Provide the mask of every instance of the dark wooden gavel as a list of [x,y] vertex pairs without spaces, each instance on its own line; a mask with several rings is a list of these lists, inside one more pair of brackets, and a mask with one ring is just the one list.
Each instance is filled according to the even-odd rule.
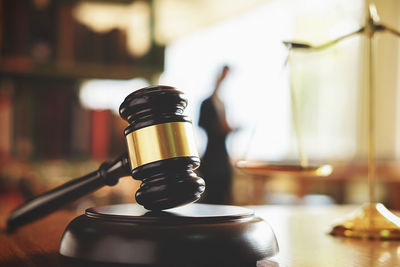
[[10,214],[6,225],[10,231],[47,215],[58,209],[62,206],[94,191],[106,185],[112,186],[118,183],[120,177],[131,175],[135,179],[143,181],[136,194],[137,202],[150,210],[162,210],[188,204],[199,199],[205,188],[205,182],[193,172],[200,164],[194,137],[191,121],[183,112],[187,105],[187,101],[182,92],[168,86],[155,86],[141,89],[129,94],[120,107],[120,116],[130,124],[124,131],[127,140],[128,152],[123,154],[113,162],[104,162],[98,170],[80,178],[68,182],[25,203]]

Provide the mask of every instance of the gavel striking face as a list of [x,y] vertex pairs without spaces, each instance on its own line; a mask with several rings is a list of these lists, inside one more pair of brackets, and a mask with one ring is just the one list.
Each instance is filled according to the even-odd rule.
[[198,200],[205,187],[203,180],[196,175],[193,171],[200,165],[191,122],[183,113],[188,101],[183,97],[183,93],[172,87],[164,86],[157,86],[142,89],[134,92],[127,97],[120,107],[120,114],[129,124],[124,133],[127,139],[128,150],[130,161],[132,178],[143,181],[140,188],[136,193],[137,202],[150,210],[162,210],[190,203]]
[[188,101],[183,97],[183,93],[170,86],[155,86],[145,88],[134,92],[128,96],[120,106],[120,116],[130,124],[125,130],[128,149],[128,153],[124,153],[116,160],[112,162],[104,162],[97,171],[66,183],[27,202],[12,212],[8,219],[8,229],[12,231],[18,227],[47,215],[64,205],[98,189],[105,185],[115,185],[121,177],[131,175],[134,179],[141,180],[142,184],[136,194],[137,202],[150,210],[161,210],[175,207],[193,202],[199,199],[205,188],[204,181],[193,172],[200,164],[194,139],[192,125],[188,118],[182,114]]

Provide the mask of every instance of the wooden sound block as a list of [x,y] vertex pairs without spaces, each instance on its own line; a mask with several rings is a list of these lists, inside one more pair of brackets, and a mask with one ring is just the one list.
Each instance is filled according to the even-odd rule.
[[259,217],[255,217],[253,211],[244,207],[217,205],[194,204],[157,212],[147,210],[136,204],[123,204],[89,208],[84,214],[74,219],[67,227],[62,237],[59,252],[63,256],[80,260],[108,263],[115,263],[149,265],[174,265],[207,266],[213,265],[247,263],[254,264],[259,260],[275,255],[279,249],[274,233],[268,224]]

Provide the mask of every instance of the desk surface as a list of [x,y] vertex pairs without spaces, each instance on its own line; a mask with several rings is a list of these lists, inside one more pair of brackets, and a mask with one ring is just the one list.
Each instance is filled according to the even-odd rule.
[[[352,206],[304,207],[300,206],[252,206],[256,214],[266,220],[272,227],[276,234],[280,248],[280,254],[270,259],[258,262],[257,266],[261,267],[272,266],[305,266],[309,267],[318,266],[400,266],[400,241],[374,241],[338,238],[326,234],[333,222],[345,216],[356,208]],[[9,235],[3,232],[5,216],[1,213],[0,254],[0,266],[72,266],[63,260],[57,253],[60,239],[63,231],[67,225],[77,214],[72,212],[60,211],[50,216],[20,229],[16,233]]]

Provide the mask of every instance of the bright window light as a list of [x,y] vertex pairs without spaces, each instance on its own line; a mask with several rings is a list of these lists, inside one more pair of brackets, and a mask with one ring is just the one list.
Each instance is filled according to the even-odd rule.
[[79,95],[80,101],[84,107],[91,109],[109,109],[118,114],[119,107],[127,95],[131,93],[136,90],[140,89],[149,85],[145,79],[141,78],[136,78],[131,80],[89,80],[85,81],[81,84],[80,89]]
[[148,52],[151,46],[150,25],[150,8],[148,3],[141,1],[135,1],[128,5],[109,2],[83,1],[76,4],[74,11],[74,16],[79,22],[87,26],[94,31],[104,33],[116,28],[126,32],[128,51],[135,56],[143,56]]
[[[197,126],[201,101],[210,95],[215,85],[216,76],[225,63],[232,69],[221,87],[221,98],[225,104],[228,120],[233,127],[239,127],[240,131],[231,134],[227,144],[230,155],[234,159],[244,158],[275,161],[296,159],[298,154],[291,113],[289,79],[289,71],[298,96],[305,148],[311,159],[338,158],[348,158],[353,156],[355,147],[357,100],[360,38],[346,41],[329,51],[305,55],[294,55],[290,68],[281,70],[288,52],[282,44],[282,40],[302,40],[317,44],[336,38],[341,35],[356,30],[363,21],[363,1],[330,0],[326,1],[308,0],[304,4],[293,0],[271,1],[255,10],[194,33],[172,43],[167,47],[165,71],[161,78],[162,83],[174,86],[186,93],[190,101],[187,111]],[[204,151],[207,137],[200,128],[196,126],[196,135],[200,152]]]

